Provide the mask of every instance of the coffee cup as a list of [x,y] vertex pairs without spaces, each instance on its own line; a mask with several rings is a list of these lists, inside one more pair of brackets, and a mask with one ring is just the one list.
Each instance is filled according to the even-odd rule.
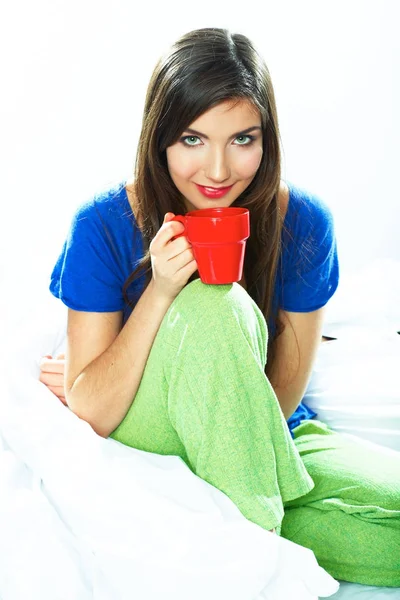
[[192,246],[194,257],[197,263],[201,282],[208,284],[226,284],[240,281],[242,279],[246,242],[250,234],[250,218],[248,209],[237,207],[223,207],[217,208],[202,209],[191,211],[183,215],[177,215],[172,219],[180,222],[185,226],[185,231],[175,237],[185,235]]

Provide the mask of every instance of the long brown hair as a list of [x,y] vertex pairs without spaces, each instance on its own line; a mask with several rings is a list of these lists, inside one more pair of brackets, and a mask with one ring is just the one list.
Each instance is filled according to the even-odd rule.
[[272,300],[281,243],[281,219],[278,200],[281,172],[280,138],[274,93],[268,68],[250,40],[242,34],[232,34],[227,29],[205,28],[184,34],[158,62],[151,77],[146,96],[141,133],[136,156],[134,184],[134,212],[142,233],[145,254],[124,284],[123,292],[126,302],[132,306],[126,291],[134,279],[144,272],[146,284],[151,278],[150,243],[162,225],[165,213],[185,214],[186,209],[180,194],[169,174],[165,150],[177,141],[187,127],[207,110],[225,101],[250,101],[261,116],[263,135],[263,154],[260,166],[252,182],[232,205],[250,209],[251,233],[246,248],[244,271],[248,292],[268,320],[274,319]]

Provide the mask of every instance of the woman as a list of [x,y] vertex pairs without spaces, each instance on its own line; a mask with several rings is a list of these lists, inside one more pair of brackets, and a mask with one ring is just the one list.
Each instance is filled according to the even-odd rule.
[[[99,434],[149,452],[179,455],[197,475],[226,493],[249,520],[313,550],[321,566],[338,579],[385,586],[400,586],[400,487],[394,473],[400,473],[399,457],[382,459],[378,452],[367,457],[365,448],[329,430],[301,403],[321,337],[324,307],[339,283],[337,257],[331,213],[319,199],[281,180],[279,134],[274,95],[267,67],[248,39],[221,29],[200,29],[183,36],[159,62],[149,83],[133,181],[122,183],[80,206],[53,273],[50,290],[68,306],[67,345],[64,382],[62,360],[43,362],[41,379]],[[202,285],[190,244],[182,234],[183,225],[170,219],[191,209],[234,205],[250,209],[251,225],[241,285]]]

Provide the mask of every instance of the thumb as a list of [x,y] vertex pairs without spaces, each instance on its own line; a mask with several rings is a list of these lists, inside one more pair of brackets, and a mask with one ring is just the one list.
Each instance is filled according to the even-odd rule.
[[175,216],[175,214],[171,212],[167,212],[164,217],[164,223],[171,221]]

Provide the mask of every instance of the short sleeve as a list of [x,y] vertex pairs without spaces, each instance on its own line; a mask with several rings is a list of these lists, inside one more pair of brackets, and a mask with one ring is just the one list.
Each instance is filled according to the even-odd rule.
[[283,234],[281,297],[280,306],[285,310],[295,312],[312,312],[324,306],[333,295],[337,288],[339,280],[339,271],[337,247],[332,213],[326,204],[316,196],[308,194],[298,189],[291,189],[291,196],[293,205],[290,217],[285,223],[286,229]]
[[100,312],[109,312],[122,310],[124,306],[122,293],[123,283],[118,262],[101,215],[96,203],[96,198],[81,205],[73,217],[69,232],[51,276],[50,290],[53,295],[61,300],[66,306],[77,311]]

